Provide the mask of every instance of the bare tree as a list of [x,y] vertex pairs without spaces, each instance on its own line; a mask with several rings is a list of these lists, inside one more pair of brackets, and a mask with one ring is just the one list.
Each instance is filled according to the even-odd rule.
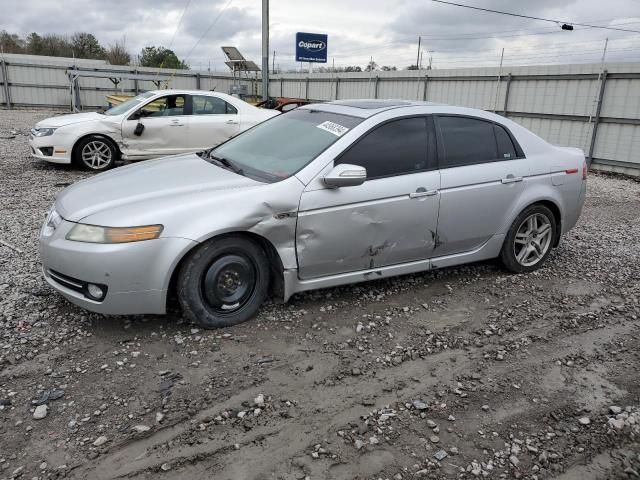
[[131,62],[131,57],[129,53],[126,49],[124,40],[120,42],[117,41],[113,44],[109,45],[105,52],[105,59],[109,64],[114,65],[127,65]]

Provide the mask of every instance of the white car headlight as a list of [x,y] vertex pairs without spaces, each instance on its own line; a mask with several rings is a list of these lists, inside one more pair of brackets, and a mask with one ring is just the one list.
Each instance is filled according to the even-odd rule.
[[50,237],[62,221],[62,217],[57,213],[54,207],[52,207],[47,214],[46,217],[45,223],[42,230],[42,237]]
[[84,224],[76,224],[66,236],[67,240],[90,243],[99,243],[106,244],[136,242],[139,241],[155,239],[159,237],[163,229],[163,225],[153,225],[134,227],[107,227]]
[[53,128],[33,128],[32,130],[31,128],[31,133],[36,137],[41,137],[48,136],[52,135],[55,131],[57,129]]

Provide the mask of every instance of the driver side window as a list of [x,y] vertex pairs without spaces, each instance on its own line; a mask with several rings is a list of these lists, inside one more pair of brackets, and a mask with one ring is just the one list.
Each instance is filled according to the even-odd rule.
[[169,95],[157,99],[147,104],[140,109],[141,117],[145,118],[156,117],[163,117],[185,115],[185,95]]
[[428,170],[435,169],[435,143],[433,139],[432,119],[428,117],[410,117],[391,121],[380,126],[366,134],[335,161],[335,165],[342,164],[350,164],[366,167],[368,180],[414,173]]

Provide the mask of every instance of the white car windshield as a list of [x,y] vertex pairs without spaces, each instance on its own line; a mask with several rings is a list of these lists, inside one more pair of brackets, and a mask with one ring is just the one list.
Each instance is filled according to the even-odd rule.
[[361,118],[304,108],[295,110],[275,117],[235,137],[211,151],[209,155],[212,160],[232,164],[236,171],[274,181],[282,180],[294,174],[308,164],[349,130],[362,122]]
[[103,113],[106,115],[112,116],[124,114],[131,109],[138,106],[144,101],[155,94],[148,92],[139,95],[128,100],[118,105],[113,107],[105,112]]

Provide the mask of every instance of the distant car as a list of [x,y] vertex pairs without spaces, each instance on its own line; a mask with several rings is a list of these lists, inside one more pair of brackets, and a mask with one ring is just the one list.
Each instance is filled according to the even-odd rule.
[[163,156],[204,150],[220,144],[234,135],[280,113],[276,111],[257,108],[235,97],[221,93],[205,91],[158,90],[144,93],[133,98],[102,113],[91,112],[51,117],[40,122],[31,130],[30,143],[32,156],[48,162],[66,164],[74,163],[90,170],[101,171],[111,168],[117,159],[140,160]]
[[124,167],[80,182],[62,191],[48,215],[39,240],[45,280],[76,305],[105,314],[165,313],[169,292],[176,292],[185,316],[205,327],[230,326],[254,316],[270,290],[286,301],[293,293],[440,268],[499,257],[509,271],[530,272],[540,267],[563,236],[577,223],[585,199],[587,167],[582,150],[553,146],[509,119],[480,110],[416,102],[373,101],[344,101],[304,106],[269,120],[209,151]]

